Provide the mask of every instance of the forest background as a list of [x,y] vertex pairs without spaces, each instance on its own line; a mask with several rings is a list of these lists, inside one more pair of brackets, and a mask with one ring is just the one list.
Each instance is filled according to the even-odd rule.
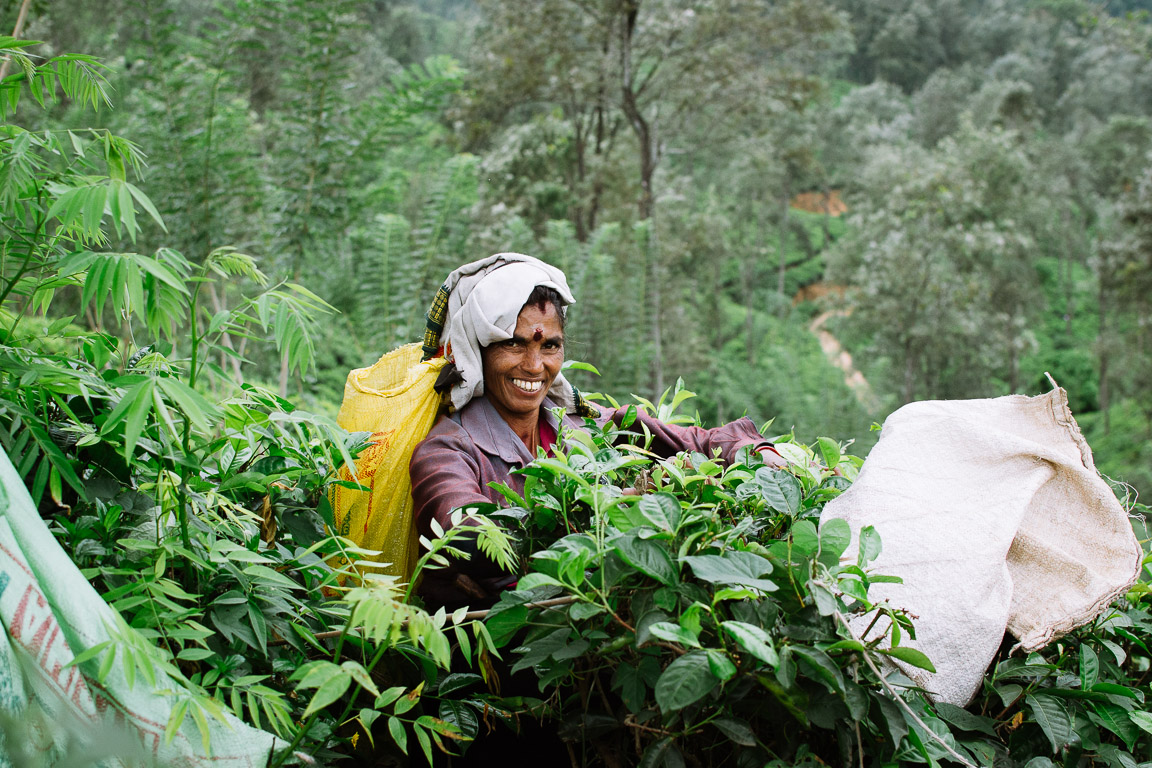
[[[37,54],[91,53],[105,65],[114,105],[92,117],[67,100],[46,114],[20,107],[13,122],[52,129],[94,124],[133,140],[147,158],[139,183],[167,225],[142,220],[137,241],[109,245],[144,253],[169,246],[196,264],[222,245],[253,255],[270,279],[302,283],[340,311],[319,321],[315,370],[290,374],[286,356],[239,345],[212,386],[261,381],[321,412],[335,413],[346,372],[421,334],[424,310],[445,274],[460,263],[503,249],[535,254],[565,269],[579,302],[572,311],[568,356],[595,364],[602,376],[573,372],[580,388],[654,396],[681,376],[697,394],[701,418],[713,424],[745,413],[780,430],[854,438],[862,455],[875,439],[868,427],[906,401],[1044,392],[1046,370],[1066,388],[1103,471],[1152,493],[1152,39],[1144,4],[1066,0],[913,0],[798,2],[599,3],[573,0],[153,2],[149,0],[32,0],[22,37],[44,41]],[[75,323],[102,329],[108,320],[74,305]],[[13,29],[22,3],[7,1],[0,28]],[[22,328],[40,338],[55,316]],[[218,310],[237,283],[210,297]]]

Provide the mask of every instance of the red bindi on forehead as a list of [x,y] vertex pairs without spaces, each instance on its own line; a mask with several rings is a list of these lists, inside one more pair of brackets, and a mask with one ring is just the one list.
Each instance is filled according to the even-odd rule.
[[540,341],[543,337],[543,331],[542,327],[538,326],[534,328],[533,339],[535,341]]

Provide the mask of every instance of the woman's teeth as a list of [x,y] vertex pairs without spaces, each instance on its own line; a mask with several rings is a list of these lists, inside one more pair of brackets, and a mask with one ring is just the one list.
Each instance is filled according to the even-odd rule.
[[542,385],[542,381],[530,381],[515,379],[513,379],[513,384],[520,389],[525,391],[534,393],[538,391]]

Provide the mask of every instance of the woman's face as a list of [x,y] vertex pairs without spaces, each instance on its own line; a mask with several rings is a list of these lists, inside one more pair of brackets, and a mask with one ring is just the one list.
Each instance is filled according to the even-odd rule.
[[519,314],[513,338],[492,344],[482,350],[485,394],[507,422],[537,413],[553,381],[560,372],[564,360],[563,333],[560,318],[552,302],[540,302],[525,306]]

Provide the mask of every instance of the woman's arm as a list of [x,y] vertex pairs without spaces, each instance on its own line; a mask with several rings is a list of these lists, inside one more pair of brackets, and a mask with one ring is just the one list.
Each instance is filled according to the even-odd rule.
[[[443,420],[415,450],[410,463],[413,503],[413,520],[420,535],[434,538],[431,523],[434,519],[444,531],[452,527],[451,514],[455,509],[493,502],[492,491],[483,485],[478,449],[463,429],[449,420]],[[515,579],[514,575],[503,572],[496,563],[479,551],[473,536],[455,540],[454,546],[468,554],[468,559],[451,558],[449,567],[425,572],[419,591],[430,604],[453,606],[466,604],[477,605],[491,602]],[[469,519],[465,518],[463,524],[470,525]]]
[[[712,457],[718,449],[725,464],[732,464],[740,447],[751,446],[762,454],[764,462],[770,466],[784,467],[786,463],[772,447],[772,443],[762,436],[751,419],[744,417],[712,429],[698,427],[667,424],[638,409],[635,420],[628,429],[642,435],[646,430],[652,437],[651,450],[664,459],[683,451],[695,451]],[[628,409],[621,408],[603,412],[607,418],[620,425]]]
[[452,527],[450,516],[455,509],[477,504],[486,504],[492,501],[481,485],[481,474],[474,446],[462,429],[458,432],[433,433],[416,447],[410,463],[410,473],[414,506],[413,517],[419,534],[432,537],[431,523],[434,519],[444,531]]

